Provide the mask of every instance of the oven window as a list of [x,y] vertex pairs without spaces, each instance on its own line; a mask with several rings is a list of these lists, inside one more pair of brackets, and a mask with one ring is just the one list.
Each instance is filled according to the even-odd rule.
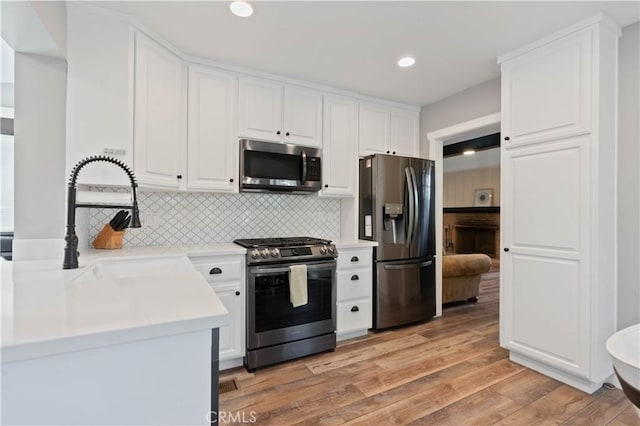
[[245,176],[253,178],[283,179],[286,180],[300,180],[302,172],[302,162],[300,156],[247,150],[244,153],[244,170]]
[[330,319],[332,318],[332,285],[333,273],[331,269],[308,271],[307,277],[308,299],[308,304],[295,308],[291,305],[290,298],[288,273],[280,273],[271,275],[255,277],[255,329],[257,333]]

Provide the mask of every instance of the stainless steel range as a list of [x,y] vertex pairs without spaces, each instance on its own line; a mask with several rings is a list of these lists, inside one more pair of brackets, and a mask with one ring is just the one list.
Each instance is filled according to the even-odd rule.
[[[307,355],[335,349],[336,341],[336,264],[337,250],[331,241],[306,237],[294,238],[238,239],[235,243],[247,248],[247,348],[244,360],[245,367],[251,372],[258,368]],[[293,307],[290,290],[290,266],[306,264],[307,303],[301,306]]]

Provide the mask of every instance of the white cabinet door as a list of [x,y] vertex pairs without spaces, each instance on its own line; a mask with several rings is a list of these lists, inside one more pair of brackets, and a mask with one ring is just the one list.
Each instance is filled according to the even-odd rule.
[[322,110],[323,106],[321,93],[306,89],[290,86],[286,86],[284,90],[284,124],[283,129],[285,142],[299,145],[303,145],[315,147],[320,147],[322,142]]
[[378,153],[387,154],[391,154],[390,145],[390,112],[389,108],[374,104],[360,103],[359,118],[359,147],[360,155],[365,156]]
[[577,376],[589,377],[590,357],[590,313],[589,240],[585,235],[589,222],[589,180],[588,147],[591,142],[588,135],[549,144],[537,144],[514,148],[502,148],[502,206],[503,210],[501,230],[504,247],[510,251],[502,254],[501,269],[501,344],[508,349]]
[[238,159],[238,142],[236,133],[237,89],[237,77],[233,74],[217,71],[201,67],[191,66],[189,70],[188,125],[188,189],[209,190],[232,192],[237,192]]
[[185,94],[186,78],[186,66],[180,59],[168,50],[142,34],[136,33],[134,148],[134,167],[136,176],[141,186],[146,186],[178,189],[181,185],[181,179],[185,172],[186,120],[186,98]]
[[242,137],[269,141],[280,142],[282,138],[282,115],[283,89],[282,85],[267,80],[255,79],[241,77],[239,81],[239,136]]
[[591,53],[592,45],[591,31],[583,31],[565,39],[539,48],[535,51],[504,64],[502,68],[502,134],[505,145],[509,146],[521,143],[533,142],[587,133],[590,129],[592,76],[591,71],[592,57]]
[[223,361],[244,356],[244,325],[243,316],[244,298],[240,291],[240,287],[236,285],[234,286],[215,286],[213,287],[218,297],[229,312],[231,317],[229,326],[220,327],[219,348],[219,360]]
[[391,113],[391,148],[392,154],[413,157],[418,157],[419,139],[419,113],[415,112],[395,109]]
[[325,96],[324,101],[323,126],[323,189],[320,195],[354,197],[356,193],[356,186],[358,167],[357,134],[357,102],[346,98]]

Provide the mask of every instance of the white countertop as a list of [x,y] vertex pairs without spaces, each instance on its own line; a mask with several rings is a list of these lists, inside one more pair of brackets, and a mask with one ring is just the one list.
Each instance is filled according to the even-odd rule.
[[[87,279],[87,267],[74,270],[62,270],[61,259],[43,261],[23,261],[0,263],[2,302],[2,363],[10,362],[93,348],[154,338],[164,336],[220,327],[229,323],[229,313],[204,278],[196,270],[156,275],[136,276],[121,278]],[[85,257],[100,259],[101,253]],[[105,252],[106,257],[116,257]]]
[[[126,248],[114,250],[88,250],[79,256],[80,269],[62,270],[62,255],[56,260],[0,262],[0,271],[2,282],[2,362],[9,362],[110,345],[154,338],[167,335],[220,327],[229,323],[229,314],[205,279],[197,271],[167,272],[135,277],[88,279],[83,275],[99,261],[110,262],[168,257],[219,255],[245,255],[247,249],[232,243],[202,245]],[[338,240],[334,242],[339,249],[376,246],[378,242],[359,240]]]

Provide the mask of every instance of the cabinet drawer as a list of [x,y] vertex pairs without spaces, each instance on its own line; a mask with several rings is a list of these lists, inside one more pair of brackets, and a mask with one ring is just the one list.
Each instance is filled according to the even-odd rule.
[[244,263],[239,260],[225,260],[216,262],[211,260],[201,262],[197,261],[193,261],[195,269],[203,275],[209,282],[213,283],[232,280],[240,280],[242,275],[242,270]]
[[338,303],[337,306],[337,333],[339,334],[359,330],[365,330],[371,328],[372,322],[372,304],[370,300],[366,299],[361,299],[348,302]]
[[346,300],[368,298],[370,298],[372,293],[372,269],[370,268],[360,268],[351,270],[339,271],[337,273],[337,301],[342,302]]
[[338,270],[356,268],[366,266],[371,266],[372,262],[372,248],[365,248],[363,249],[338,249],[339,255],[337,261],[337,266]]

